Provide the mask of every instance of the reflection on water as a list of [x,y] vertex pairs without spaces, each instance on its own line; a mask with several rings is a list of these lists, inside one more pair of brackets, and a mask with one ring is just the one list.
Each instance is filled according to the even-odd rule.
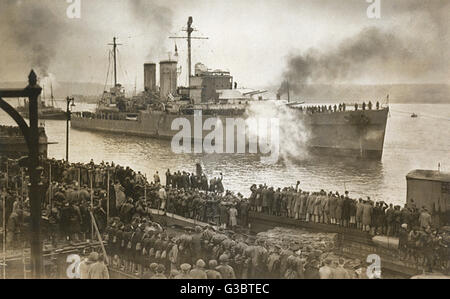
[[[260,162],[260,158],[255,155],[218,155],[172,154],[169,141],[120,135],[71,130],[70,147],[70,160],[74,162],[88,162],[92,159],[97,162],[106,161],[113,161],[117,164],[129,166],[146,174],[151,179],[157,169],[162,175],[167,169],[195,171],[195,163],[200,162],[210,178],[223,172],[225,188],[248,195],[250,185],[266,183],[271,186],[280,187],[295,185],[297,181],[301,181],[301,188],[305,190],[349,191],[354,196],[367,197],[403,205],[406,198],[406,174],[413,169],[436,169],[439,162],[442,166],[442,170],[450,172],[450,105],[391,105],[391,116],[388,121],[383,161],[368,161],[337,157],[320,157],[314,156],[295,161],[287,161],[274,165],[267,165]],[[49,156],[62,160],[65,156],[65,122],[57,121],[46,121],[45,125],[49,141],[59,143],[49,146]],[[0,124],[10,124],[14,123],[1,111],[0,116]],[[93,106],[77,105],[76,110],[84,110]],[[419,118],[415,119],[411,118],[409,112],[419,113]]]

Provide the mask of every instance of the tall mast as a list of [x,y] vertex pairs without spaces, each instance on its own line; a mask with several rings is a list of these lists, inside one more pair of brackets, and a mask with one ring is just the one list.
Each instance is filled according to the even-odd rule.
[[192,37],[192,33],[197,30],[195,30],[192,26],[193,22],[193,17],[189,17],[187,25],[187,29],[183,30],[187,32],[187,37],[169,37],[172,39],[187,39],[188,45],[188,82],[189,88],[191,86],[190,81],[191,83],[192,67],[192,49],[191,45],[193,39],[203,39],[205,40],[210,38],[204,37]]
[[191,17],[189,17],[187,25],[188,25],[187,30],[188,35],[187,39],[188,43],[188,83],[189,87],[191,86],[191,82],[192,66],[191,62],[192,63],[191,59],[192,59],[191,55],[192,55],[191,41],[192,37],[192,32],[195,30],[192,28],[193,18]]
[[44,107],[45,105],[46,98],[45,89],[45,85],[43,85],[42,88],[42,94],[40,100],[40,104],[39,102],[40,106],[38,107]]
[[53,93],[52,82],[51,85],[51,98],[53,108],[55,105],[54,101],[54,97]]
[[121,45],[122,44],[117,44],[117,39],[115,36],[113,39],[113,43],[111,44],[107,44],[113,46],[113,53],[114,71],[114,87],[117,86],[117,51],[117,46]]
[[287,87],[288,99],[288,103],[290,103],[290,84],[288,79],[287,83]]
[[113,43],[114,67],[114,86],[118,85],[117,84],[117,50],[116,37],[113,38]]

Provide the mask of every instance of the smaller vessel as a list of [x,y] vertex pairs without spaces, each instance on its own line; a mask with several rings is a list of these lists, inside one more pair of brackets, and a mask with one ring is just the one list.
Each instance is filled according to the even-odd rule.
[[418,115],[415,113],[414,112],[411,116],[411,118],[418,118]]
[[[45,99],[45,95],[42,96],[39,101],[38,111],[38,115],[39,119],[46,120],[66,120],[67,116],[66,112],[60,108],[56,107],[53,93],[52,84],[51,86],[51,105],[47,105]],[[17,111],[25,118],[29,118],[29,104],[26,99],[23,106],[18,106]]]

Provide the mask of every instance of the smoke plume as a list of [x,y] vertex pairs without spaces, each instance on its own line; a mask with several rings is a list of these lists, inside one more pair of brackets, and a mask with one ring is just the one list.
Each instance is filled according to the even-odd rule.
[[24,0],[20,1],[14,0],[2,0],[0,3],[0,31],[1,35],[4,39],[2,46],[4,52],[8,49],[15,52],[19,59],[21,59],[36,70],[40,76],[48,76],[50,67],[57,50],[58,42],[64,32],[64,25],[56,15],[43,3],[44,1],[38,1]]
[[117,36],[124,47],[119,47],[119,72],[125,73],[131,71],[129,65],[143,64],[145,58],[158,59],[167,55],[165,45],[172,29],[172,22],[173,12],[163,1],[155,0],[127,0],[113,1],[107,0],[81,1],[81,19],[73,19],[68,17],[67,10],[70,4],[63,0],[0,0],[0,41],[2,45],[0,52],[3,60],[3,64],[0,70],[0,81],[13,81],[24,80],[32,67],[41,79],[48,77],[51,72],[60,80],[82,82],[104,82],[108,63],[107,45],[111,40],[113,36]]
[[415,20],[414,28],[405,28],[394,26],[389,28],[367,27],[354,36],[344,40],[334,47],[330,47],[325,50],[310,49],[301,54],[293,53],[287,57],[287,67],[283,74],[283,80],[279,89],[280,94],[286,94],[289,88],[291,92],[298,94],[306,84],[328,84],[352,82],[362,77],[372,79],[377,82],[385,80],[394,80],[399,79],[405,81],[418,79],[428,74],[448,74],[449,62],[449,54],[445,49],[449,49],[449,18],[448,14],[449,2],[437,0],[435,1],[395,1],[391,10],[385,9],[385,13],[393,12],[400,18],[403,14]]
[[144,33],[150,38],[152,42],[147,44],[149,48],[148,50],[147,59],[153,60],[161,57],[158,56],[166,55],[167,49],[163,46],[168,39],[168,38],[173,26],[173,11],[169,8],[159,4],[154,1],[142,0],[133,0],[129,2],[131,6],[131,10],[137,21],[139,22]]

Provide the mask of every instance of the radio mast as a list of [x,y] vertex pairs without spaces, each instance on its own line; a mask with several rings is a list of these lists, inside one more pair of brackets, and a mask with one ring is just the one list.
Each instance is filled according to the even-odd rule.
[[123,44],[117,44],[117,39],[115,36],[113,39],[113,43],[111,44],[107,44],[113,46],[113,51],[114,69],[114,87],[118,86],[117,85],[117,46],[121,45]]
[[192,33],[197,30],[196,29],[192,27],[193,22],[193,18],[191,15],[188,20],[186,29],[183,29],[183,31],[187,32],[187,37],[170,37],[170,39],[186,39],[188,44],[188,82],[189,88],[191,86],[190,81],[191,83],[192,67],[192,41],[193,39],[202,40],[206,40],[210,38],[206,37],[192,37]]

